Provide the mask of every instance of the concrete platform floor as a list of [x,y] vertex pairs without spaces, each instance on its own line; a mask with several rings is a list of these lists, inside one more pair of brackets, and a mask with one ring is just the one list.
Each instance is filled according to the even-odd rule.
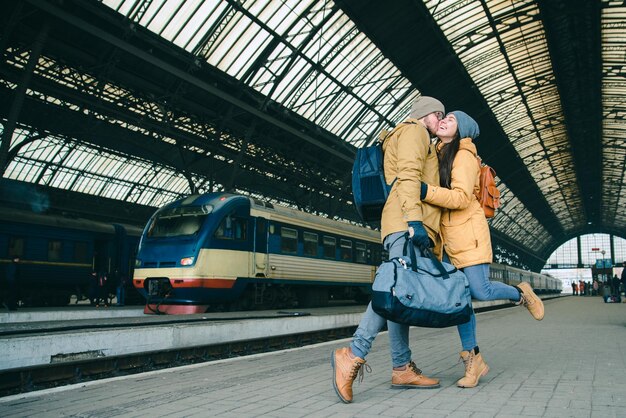
[[441,379],[441,389],[390,389],[391,366],[387,333],[381,333],[367,359],[373,371],[354,386],[355,398],[352,404],[342,404],[332,389],[330,355],[333,349],[347,345],[349,340],[340,341],[297,349],[213,362],[0,398],[0,416],[161,417],[380,417],[509,417],[530,416],[553,417],[626,417],[626,304],[605,304],[600,297],[569,297],[546,301],[546,318],[537,322],[521,307],[478,314],[478,335],[481,351],[491,370],[475,389],[459,389],[454,384],[463,372],[462,363],[458,363],[459,339],[455,328],[439,329],[412,328],[411,335],[413,358],[424,373]]

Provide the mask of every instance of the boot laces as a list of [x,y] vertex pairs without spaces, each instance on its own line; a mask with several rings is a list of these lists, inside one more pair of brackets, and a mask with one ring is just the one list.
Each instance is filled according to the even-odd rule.
[[469,352],[467,358],[463,358],[463,356],[460,356],[459,359],[459,363],[461,360],[464,364],[466,371],[470,370],[471,369],[474,357],[473,352]]
[[526,295],[522,294],[521,299],[521,304],[526,307],[532,306],[534,304],[534,300],[531,299],[533,298],[528,298]]
[[422,375],[422,373],[421,368],[420,370],[412,360],[409,364],[409,368],[416,374],[418,375]]
[[371,367],[366,363],[362,363],[355,361],[352,366],[350,372],[350,380],[354,381],[357,377],[358,375],[360,384],[363,381],[364,377],[364,369],[366,373],[371,373]]

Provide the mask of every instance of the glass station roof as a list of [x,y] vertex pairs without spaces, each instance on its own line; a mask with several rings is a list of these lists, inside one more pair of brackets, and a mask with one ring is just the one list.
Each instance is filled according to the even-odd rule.
[[[581,222],[582,215],[579,189],[576,182],[572,156],[568,142],[561,106],[542,24],[538,17],[539,13],[537,4],[533,1],[494,0],[483,2],[463,1],[428,1],[427,6],[449,41],[528,169],[564,228],[568,230]],[[507,197],[505,216],[497,217],[492,225],[521,242],[545,242],[547,233],[529,213],[519,206],[523,204],[513,197]]]
[[603,169],[602,188],[603,204],[602,211],[607,222],[611,224],[624,225],[626,221],[626,194],[623,188],[626,181],[626,70],[623,65],[626,60],[626,4],[622,1],[604,0],[602,12],[602,86],[603,122],[602,150]]
[[[358,147],[369,144],[381,128],[391,126],[404,118],[413,99],[419,94],[346,15],[328,1],[246,1],[242,2],[200,1],[182,6],[182,1],[161,1],[103,0],[107,5],[206,61]],[[555,196],[552,203],[563,201],[565,193],[579,194],[574,182],[560,182],[568,187],[563,192],[554,174],[555,166],[571,162],[563,125],[544,127],[536,122],[547,118],[562,118],[541,23],[536,19],[537,7],[514,8],[501,6],[510,2],[488,2],[496,12],[485,11],[471,1],[461,8],[456,1],[432,1],[426,3],[487,100],[544,191]],[[504,189],[502,214],[491,225],[521,243],[530,244],[547,241],[550,235],[503,183],[499,188]],[[525,24],[515,30],[499,25],[492,27],[487,16],[497,12],[496,18],[510,26],[512,19]],[[574,213],[566,205],[563,209],[570,226],[575,224]],[[507,55],[501,54],[497,38],[507,45]],[[523,91],[515,87],[518,79],[529,85]],[[573,170],[567,170],[569,178],[574,176]],[[529,100],[528,89],[535,91]],[[484,68],[498,68],[488,73]],[[515,72],[509,73],[512,64]]]
[[15,180],[47,185],[52,187],[145,205],[159,207],[179,197],[180,191],[188,188],[188,181],[182,175],[167,167],[148,161],[113,153],[111,151],[81,144],[72,139],[54,135],[42,135],[32,134],[33,130],[23,126],[14,132],[14,143],[29,142],[22,146],[19,153],[10,163],[7,169],[8,177]]
[[371,139],[372,132],[393,124],[405,117],[410,104],[419,94],[399,71],[354,24],[348,17],[328,1],[277,1],[273,0],[231,1],[203,0],[195,1],[173,0],[140,1],[130,0],[103,0],[105,4],[150,30],[252,87],[265,95],[358,147]]

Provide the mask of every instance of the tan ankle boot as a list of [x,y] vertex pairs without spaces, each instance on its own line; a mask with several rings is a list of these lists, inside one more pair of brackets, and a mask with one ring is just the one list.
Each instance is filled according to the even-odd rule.
[[478,385],[480,377],[484,376],[488,373],[489,369],[488,365],[483,361],[481,353],[475,355],[474,349],[470,351],[462,351],[460,354],[460,358],[463,362],[465,366],[465,376],[457,382],[457,387],[468,388],[472,388]]
[[351,403],[353,398],[352,384],[361,370],[360,381],[363,381],[363,370],[361,367],[365,365],[364,369],[369,373],[371,370],[364,359],[358,357],[350,358],[350,349],[347,347],[333,351],[331,358],[331,363],[333,370],[333,386],[337,394],[343,403]]
[[522,282],[517,285],[517,288],[522,292],[521,297],[520,304],[526,307],[535,320],[542,320],[544,316],[544,305],[542,301],[534,292],[532,288],[528,282]]

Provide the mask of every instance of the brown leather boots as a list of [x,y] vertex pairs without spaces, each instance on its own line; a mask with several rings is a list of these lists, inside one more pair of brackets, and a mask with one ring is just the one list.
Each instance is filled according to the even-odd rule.
[[529,283],[525,282],[520,282],[516,287],[520,290],[521,294],[521,299],[520,303],[527,308],[533,317],[537,320],[542,320],[544,316],[544,306],[542,301],[534,292],[532,288]]
[[463,362],[465,366],[465,376],[457,381],[457,386],[463,388],[472,388],[478,385],[480,377],[484,376],[488,373],[489,369],[488,365],[484,362],[481,353],[476,354],[474,348],[470,351],[462,351],[460,354],[460,358]]
[[[339,397],[344,403],[348,403],[352,402],[353,397],[352,384],[361,370],[361,381],[363,378],[362,366],[367,362],[363,359],[358,357],[351,358],[349,347],[345,347],[333,351],[331,358],[331,363],[333,370],[333,385],[336,392]],[[371,370],[366,365],[368,373]]]
[[[333,386],[337,394],[343,403],[348,403],[352,402],[353,396],[352,385],[357,376],[360,376],[360,382],[363,378],[363,370],[369,373],[371,370],[363,358],[356,357],[352,357],[349,348],[346,347],[335,350],[332,354],[331,359],[331,363],[333,370]],[[424,376],[412,360],[403,370],[392,370],[392,387],[401,388],[436,388],[440,386],[438,379],[434,379]]]
[[403,370],[392,370],[392,387],[399,388],[436,388],[440,387],[439,380],[437,379],[430,378],[422,374],[422,371],[417,367],[413,361],[405,366]]

